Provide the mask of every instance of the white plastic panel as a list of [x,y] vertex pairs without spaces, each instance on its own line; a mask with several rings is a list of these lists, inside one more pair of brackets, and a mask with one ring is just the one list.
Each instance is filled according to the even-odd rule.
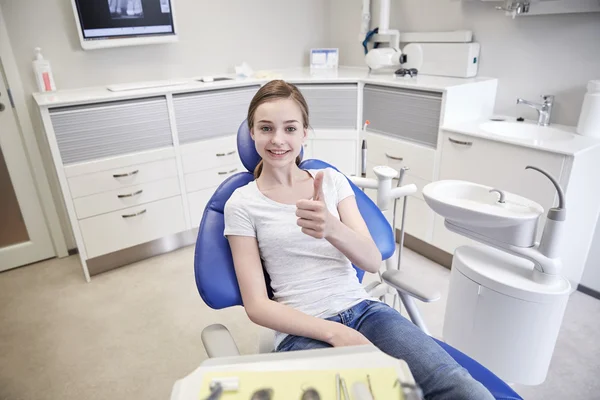
[[252,86],[243,88],[225,89],[174,95],[173,99],[178,133],[180,143],[189,143],[213,137],[233,135],[237,134],[238,127],[246,118],[251,99],[260,86]]
[[299,88],[306,100],[309,108],[309,121],[312,128],[319,129],[356,129],[357,112],[358,90],[357,84],[298,84],[297,87]]
[[440,120],[442,94],[437,92],[431,92],[379,86],[375,85],[365,85],[363,105],[363,119],[370,120],[369,131],[372,131],[411,141],[431,147],[436,147]]
[[167,107],[167,103],[164,97],[113,102],[81,106],[63,107],[50,110],[51,120],[63,163],[70,164],[163,147],[172,146],[172,136]]

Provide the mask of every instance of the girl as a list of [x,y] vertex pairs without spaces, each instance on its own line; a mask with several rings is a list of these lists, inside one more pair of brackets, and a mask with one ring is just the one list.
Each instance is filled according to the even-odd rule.
[[[490,393],[461,367],[431,338],[385,303],[370,298],[358,280],[351,263],[368,272],[377,273],[381,264],[381,256],[358,209],[352,190],[344,175],[330,168],[323,170],[303,170],[298,167],[300,151],[307,136],[309,117],[306,101],[295,86],[280,80],[268,82],[257,92],[250,104],[247,120],[256,149],[262,159],[254,172],[256,179],[233,193],[225,207],[225,234],[230,244],[236,273],[246,313],[253,322],[276,331],[275,347],[278,352],[330,347],[372,344],[391,356],[405,360],[427,399],[493,399]],[[263,272],[263,264],[270,277],[275,300],[269,299]]]

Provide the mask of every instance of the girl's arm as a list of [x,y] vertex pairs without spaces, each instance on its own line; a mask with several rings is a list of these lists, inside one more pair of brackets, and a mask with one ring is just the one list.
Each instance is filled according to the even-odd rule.
[[357,267],[372,273],[378,272],[382,262],[381,253],[374,242],[358,208],[355,196],[349,196],[340,201],[337,206],[340,219],[336,218],[328,211],[322,187],[324,175],[323,171],[319,171],[314,180],[314,194],[312,200],[298,200],[297,207],[298,225],[302,227],[302,231],[306,234],[320,239],[324,238],[340,251]]
[[307,337],[328,343],[335,347],[342,346],[367,344],[371,343],[359,332],[339,323],[310,316],[288,306],[280,304],[268,298],[264,275],[258,249],[256,238],[243,236],[227,236],[233,257],[236,274],[245,310],[251,321],[265,327],[281,332],[293,335]]
[[381,254],[371,236],[367,226],[359,210],[354,195],[344,199],[338,203],[338,212],[340,216],[339,220],[328,213],[331,219],[331,228],[328,235],[325,238],[340,251],[355,265],[359,268],[372,273],[377,273],[381,267],[382,259]]

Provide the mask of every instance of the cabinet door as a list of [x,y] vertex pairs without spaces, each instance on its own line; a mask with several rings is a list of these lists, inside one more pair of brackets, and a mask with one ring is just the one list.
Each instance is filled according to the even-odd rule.
[[318,140],[312,140],[312,158],[318,159],[326,162],[334,166],[340,171],[346,175],[357,174],[356,168],[356,140],[320,139]]
[[240,88],[233,88],[205,91],[193,93],[177,94],[173,96],[173,102],[177,129],[180,143],[185,144],[215,137],[235,135],[240,125],[246,118],[250,102],[259,87],[255,86]]
[[390,87],[368,84],[364,86],[363,107],[363,120],[370,120],[369,130],[388,135],[392,137],[406,140],[426,146],[435,148],[437,144],[442,98],[442,93]]
[[[524,170],[526,166],[531,165],[544,169],[564,185],[562,174],[563,164],[566,158],[561,155],[503,143],[451,133],[444,132],[440,167],[440,180],[449,179],[456,179],[468,181],[493,187],[520,195],[539,203],[546,211],[555,204],[555,191],[553,185],[543,176],[536,171]],[[436,216],[436,225],[434,229],[434,244],[447,251],[453,252],[457,245],[472,242],[465,238],[450,232],[445,228],[441,217]],[[542,216],[539,226],[543,226],[546,217]],[[541,229],[538,229],[538,241],[541,236]]]
[[349,84],[343,84],[299,84],[297,85],[305,98],[310,111],[310,125],[316,129],[356,129],[358,93],[358,85],[353,83]]
[[162,97],[131,100],[63,107],[50,110],[50,116],[62,160],[65,165],[100,159],[148,150],[172,146],[172,136],[166,99]]

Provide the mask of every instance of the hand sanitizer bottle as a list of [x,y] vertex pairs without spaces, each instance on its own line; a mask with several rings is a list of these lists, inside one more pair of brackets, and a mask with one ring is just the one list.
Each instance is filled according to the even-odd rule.
[[56,88],[51,68],[49,61],[44,59],[41,53],[41,49],[39,47],[35,49],[35,59],[33,62],[33,67],[39,92],[44,92],[55,91]]

